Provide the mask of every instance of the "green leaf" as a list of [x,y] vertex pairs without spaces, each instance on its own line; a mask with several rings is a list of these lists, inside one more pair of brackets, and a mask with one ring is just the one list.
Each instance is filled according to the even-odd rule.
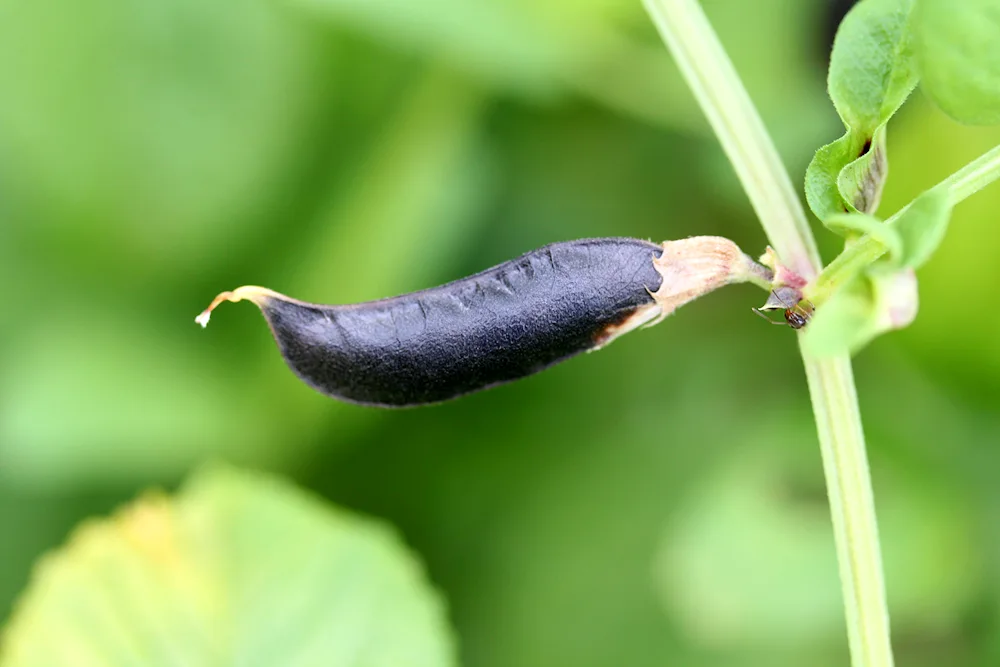
[[918,268],[926,262],[941,243],[947,230],[952,208],[951,200],[947,188],[934,188],[917,197],[901,214],[893,226],[902,240],[903,246],[902,264],[909,267]]
[[917,74],[913,56],[913,41],[910,24],[913,0],[862,0],[844,18],[838,30],[833,47],[828,78],[828,90],[838,113],[848,128],[871,136],[879,126],[886,122],[905,100],[916,84]]
[[899,262],[903,256],[903,240],[899,233],[892,227],[872,216],[860,213],[851,214],[837,214],[830,217],[825,223],[828,228],[846,237],[855,237],[866,233],[886,246],[890,260],[894,263]]
[[918,306],[917,281],[912,268],[888,272],[877,266],[866,275],[859,276],[839,290],[816,310],[812,320],[804,331],[803,347],[811,356],[822,357],[846,353],[855,354],[880,334],[908,326],[916,316]]
[[805,192],[810,208],[824,223],[831,215],[854,212],[871,213],[877,210],[888,169],[885,146],[885,129],[882,125],[870,140],[861,134],[850,131],[838,140],[819,149],[806,171]]
[[910,26],[913,0],[863,0],[848,13],[838,30],[832,51],[828,82],[829,94],[847,130],[843,137],[819,149],[807,169],[805,189],[808,203],[816,216],[824,222],[832,214],[847,212],[873,213],[877,209],[888,167],[885,145],[885,125],[917,83]]
[[839,190],[838,178],[845,165],[853,160],[863,145],[853,133],[849,132],[841,138],[820,148],[808,166],[805,179],[805,192],[808,205],[818,219],[825,222],[832,215],[852,212],[851,207],[847,205]]
[[885,125],[881,125],[875,132],[871,140],[862,145],[857,158],[845,165],[840,171],[837,177],[837,187],[840,194],[854,210],[864,213],[873,213],[878,209],[886,176],[888,172]]
[[1000,124],[1000,4],[995,0],[919,0],[914,17],[914,28],[917,57],[920,69],[923,89],[941,109],[958,121],[973,124]]
[[195,665],[294,666],[298,665],[446,667],[456,663],[441,603],[398,538],[380,525],[334,509],[285,484],[262,475],[217,469],[198,474],[176,498],[148,495],[110,519],[83,525],[66,547],[43,562],[7,629],[0,651],[1,667],[42,667],[50,665]]
[[874,302],[874,295],[870,281],[866,277],[860,276],[836,292],[816,309],[811,321],[803,331],[803,348],[809,355],[817,357],[833,356],[848,351],[853,353],[874,337],[876,316]]

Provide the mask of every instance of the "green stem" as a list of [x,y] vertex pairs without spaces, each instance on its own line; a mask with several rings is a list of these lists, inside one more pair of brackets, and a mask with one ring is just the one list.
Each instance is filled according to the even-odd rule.
[[707,19],[695,0],[644,0],[645,6],[702,108],[735,170],[773,247],[786,266],[807,279],[815,276],[820,265],[819,255],[800,201],[758,113]]
[[[739,78],[696,0],[643,0],[648,11],[712,125],[749,196],[767,234],[782,261],[805,278],[817,274],[818,253],[801,204],[772,143]],[[889,667],[893,664],[885,590],[872,489],[850,359],[846,355],[820,360],[803,355],[821,446],[846,611],[852,663],[855,667]]]
[[887,610],[873,494],[850,357],[841,356],[827,359],[806,358],[805,367],[817,425],[838,553],[840,577],[844,594],[852,662],[857,667],[887,667],[893,664]]
[[939,186],[947,188],[950,193],[953,205],[962,201],[991,183],[1000,177],[1000,145],[998,145],[944,180]]
[[[829,298],[838,287],[855,276],[866,267],[883,255],[887,250],[884,245],[869,235],[865,235],[850,245],[822,271],[813,284],[806,289],[806,296],[815,304],[820,304]],[[1000,146],[997,146],[950,176],[934,187],[946,188],[949,192],[952,205],[957,204],[1000,177]],[[885,224],[894,225],[909,206],[906,206],[889,218]]]

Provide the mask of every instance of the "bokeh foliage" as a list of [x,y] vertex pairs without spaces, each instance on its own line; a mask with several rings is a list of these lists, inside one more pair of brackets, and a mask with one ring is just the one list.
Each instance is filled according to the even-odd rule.
[[[685,308],[662,324],[522,382],[427,410],[385,412],[335,404],[305,388],[284,368],[254,308],[229,306],[204,333],[191,320],[218,290],[256,282],[308,300],[334,303],[387,296],[459,277],[553,240],[619,234],[657,239],[721,233],[757,254],[765,242],[727,163],[637,4],[598,0],[442,0],[410,6],[371,0],[177,0],[167,3],[17,1],[0,4],[0,275],[9,287],[0,334],[0,593],[6,610],[28,581],[31,563],[85,517],[105,513],[150,484],[173,486],[205,460],[218,458],[282,473],[336,503],[391,521],[426,562],[430,578],[447,598],[464,665],[834,665],[846,662],[832,539],[808,398],[791,333],[759,322],[749,311],[763,296],[747,286],[725,290]],[[991,188],[957,207],[944,243],[920,272],[921,313],[912,326],[879,339],[857,359],[858,384],[872,458],[899,664],[986,665],[1000,663],[1000,402],[1000,309],[994,308],[1000,188]],[[843,132],[824,90],[829,42],[827,4],[808,0],[705,0],[705,7],[794,173],[802,175],[815,149]],[[889,213],[1000,140],[1000,130],[959,126],[916,93],[894,118],[888,133],[893,168],[879,210]]]

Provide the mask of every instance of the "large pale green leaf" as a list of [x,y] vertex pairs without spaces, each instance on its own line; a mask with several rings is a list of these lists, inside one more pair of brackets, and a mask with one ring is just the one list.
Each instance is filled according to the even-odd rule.
[[219,468],[197,475],[176,498],[149,495],[109,519],[83,525],[63,549],[45,559],[17,608],[0,644],[0,664],[4,667],[50,667],[58,664],[85,667],[242,665],[248,667],[324,665],[330,667],[446,667],[456,663],[441,602],[427,584],[417,563],[393,533],[380,525],[333,509],[274,478]]
[[914,27],[917,57],[919,63],[923,88],[939,107],[955,119],[970,124],[1000,124],[1000,3],[995,0],[918,0],[915,14]]
[[912,0],[862,0],[845,17],[838,30],[832,51],[828,82],[829,94],[848,131],[842,138],[820,149],[807,169],[805,190],[810,208],[823,222],[832,214],[847,212],[872,213],[877,209],[888,168],[885,146],[885,124],[905,100],[917,82],[911,26]]

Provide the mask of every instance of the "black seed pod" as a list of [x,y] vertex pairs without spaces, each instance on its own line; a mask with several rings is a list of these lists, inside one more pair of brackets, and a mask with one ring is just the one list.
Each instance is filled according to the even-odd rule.
[[619,335],[665,315],[684,302],[724,283],[745,279],[746,262],[751,262],[729,241],[702,236],[701,243],[709,239],[714,250],[683,266],[684,260],[670,261],[673,285],[683,288],[664,290],[664,267],[658,265],[671,245],[698,242],[699,238],[660,245],[629,238],[590,239],[551,244],[472,276],[442,286],[392,298],[352,305],[330,306],[300,302],[262,287],[246,286],[221,294],[197,319],[204,327],[213,308],[224,300],[255,302],[267,319],[285,362],[302,380],[324,394],[355,403],[395,407],[434,403],[532,374],[570,356],[601,347]]

